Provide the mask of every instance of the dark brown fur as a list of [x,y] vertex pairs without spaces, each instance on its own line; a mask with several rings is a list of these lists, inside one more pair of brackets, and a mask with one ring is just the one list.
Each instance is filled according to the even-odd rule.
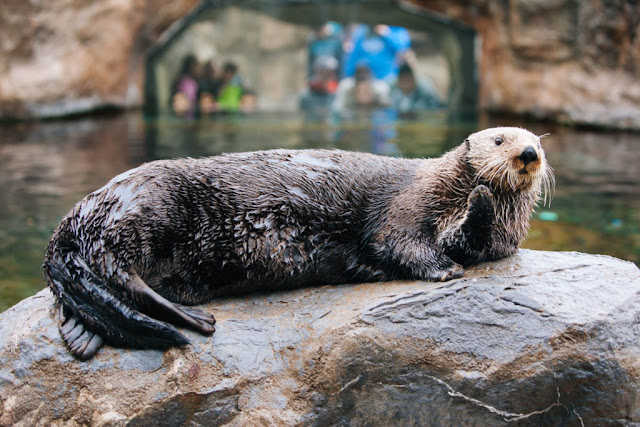
[[[225,155],[197,160],[191,159],[152,162],[122,174],[78,203],[60,223],[49,245],[44,265],[45,276],[63,311],[62,333],[71,351],[83,359],[93,356],[103,343],[139,347],[165,347],[188,342],[170,323],[185,325],[206,333],[213,333],[214,316],[180,304],[200,304],[218,296],[317,285],[401,279],[444,280],[462,276],[464,266],[512,255],[526,234],[531,213],[546,177],[551,177],[537,136],[517,128],[496,128],[474,134],[461,146],[437,159],[413,160],[382,157],[369,154],[318,150],[279,150]],[[525,166],[521,152],[533,145],[538,157]],[[505,145],[495,143],[498,134]],[[496,166],[484,167],[497,159]]]

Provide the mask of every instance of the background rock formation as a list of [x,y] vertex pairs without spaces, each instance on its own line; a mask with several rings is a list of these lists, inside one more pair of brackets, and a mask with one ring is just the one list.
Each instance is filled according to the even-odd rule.
[[637,2],[622,0],[591,0],[587,1],[567,0],[481,0],[472,2],[429,0],[412,0],[415,4],[459,20],[474,28],[481,38],[480,77],[480,107],[487,111],[523,114],[563,122],[622,128],[640,129],[640,16],[640,7]]
[[[561,0],[476,0],[472,1],[412,0],[413,4],[463,22],[475,29],[480,37],[480,109],[523,114],[565,122],[590,124],[610,127],[640,129],[640,37],[640,7],[636,2],[625,0]],[[3,2],[0,17],[0,119],[55,116],[104,108],[141,106],[142,100],[144,54],[169,25],[197,4],[197,0],[149,0],[85,2],[29,2],[10,0]]]
[[142,99],[144,54],[168,26],[198,4],[198,0],[133,0],[129,1],[109,0],[94,2],[68,1],[38,2],[6,0],[0,9],[0,118],[19,118],[57,116],[106,108],[140,106]]
[[521,250],[515,257],[469,270],[465,278],[445,283],[401,282],[325,287],[215,301],[205,307],[218,317],[217,332],[210,338],[187,332],[193,345],[164,352],[103,348],[93,360],[83,363],[70,357],[60,338],[52,307],[53,297],[47,289],[0,314],[0,425],[58,423],[104,425],[461,425],[631,425],[640,421],[640,272],[634,264],[603,256]]

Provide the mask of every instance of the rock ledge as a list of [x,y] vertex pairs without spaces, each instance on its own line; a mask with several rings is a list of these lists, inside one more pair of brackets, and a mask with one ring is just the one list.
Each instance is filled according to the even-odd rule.
[[186,331],[193,345],[164,352],[103,348],[93,360],[80,363],[66,352],[53,315],[53,297],[47,289],[0,314],[0,425],[35,425],[64,422],[74,425],[330,425],[633,425],[640,422],[640,270],[633,264],[605,256],[521,250],[515,257],[469,270],[464,278],[445,283],[401,282],[324,287],[214,301],[204,308],[217,314],[217,332],[210,338]]

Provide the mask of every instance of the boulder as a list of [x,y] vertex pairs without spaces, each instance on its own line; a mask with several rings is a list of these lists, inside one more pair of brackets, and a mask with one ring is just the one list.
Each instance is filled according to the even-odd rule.
[[0,314],[0,425],[66,424],[79,425],[564,425],[635,425],[640,422],[640,272],[636,265],[610,257],[572,253],[521,250],[511,258],[470,268],[464,278],[444,283],[402,282],[331,286],[216,300],[203,307],[217,316],[217,331],[210,337],[186,331],[192,345],[165,351],[103,348],[93,360],[83,362],[70,357],[60,337],[51,294],[47,289]]

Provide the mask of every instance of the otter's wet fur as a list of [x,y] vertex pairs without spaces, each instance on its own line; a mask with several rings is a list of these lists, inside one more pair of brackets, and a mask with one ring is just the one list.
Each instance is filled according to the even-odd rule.
[[401,279],[446,280],[462,276],[463,267],[512,255],[527,233],[529,218],[543,188],[553,186],[553,176],[537,136],[520,128],[494,128],[475,133],[455,149],[436,159],[402,159],[333,150],[281,150],[223,155],[209,158],[155,161],[121,174],[77,204],[61,222],[48,247],[44,264],[45,276],[61,308],[61,332],[72,353],[81,358],[91,358],[104,342],[118,346],[166,348],[188,342],[172,324],[187,326],[208,334],[214,332],[214,316],[186,305],[200,304],[219,296],[320,285]]

